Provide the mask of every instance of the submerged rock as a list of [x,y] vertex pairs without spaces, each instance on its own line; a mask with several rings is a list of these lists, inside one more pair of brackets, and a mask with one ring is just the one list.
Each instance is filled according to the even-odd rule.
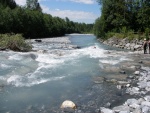
[[99,84],[104,82],[105,80],[105,78],[103,77],[95,77],[93,78],[94,82],[94,83]]

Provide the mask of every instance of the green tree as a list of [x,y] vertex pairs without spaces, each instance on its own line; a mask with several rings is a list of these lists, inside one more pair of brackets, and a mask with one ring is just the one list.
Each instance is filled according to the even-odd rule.
[[15,1],[13,0],[0,0],[0,4],[4,7],[10,7],[12,9],[16,8],[16,6],[17,6]]

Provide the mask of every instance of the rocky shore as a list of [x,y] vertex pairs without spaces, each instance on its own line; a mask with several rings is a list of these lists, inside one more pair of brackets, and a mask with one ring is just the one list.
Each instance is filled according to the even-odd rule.
[[[122,88],[126,88],[126,93],[127,93],[131,95],[136,95],[139,97],[137,98],[132,98],[127,100],[123,105],[117,106],[113,108],[112,109],[108,108],[101,107],[100,109],[101,113],[150,113],[150,97],[149,93],[150,89],[150,68],[146,66],[146,67],[144,66],[142,61],[140,62],[141,64],[141,66],[138,70],[140,71],[135,71],[134,75],[128,79],[128,84],[127,82],[123,85],[117,85],[117,87],[121,89]],[[136,84],[134,84],[132,83],[136,82]]]
[[[134,66],[135,71],[133,74],[127,77],[126,81],[121,81],[121,82],[116,80],[110,80],[114,82],[115,81],[116,83],[116,87],[120,89],[125,89],[127,94],[136,96],[136,98],[131,98],[126,100],[123,105],[116,106],[112,108],[108,107],[100,107],[100,108],[99,112],[102,113],[150,113],[150,66],[150,58],[148,54],[144,55],[142,51],[143,47],[142,49],[143,41],[141,40],[139,41],[137,40],[128,41],[130,40],[126,39],[127,38],[123,39],[124,40],[114,37],[104,41],[100,41],[107,45],[119,48],[131,50],[136,52],[132,54],[134,58],[136,63],[138,62],[138,64],[135,64],[135,68]],[[138,51],[140,52],[137,52]]]
[[135,51],[141,51],[143,49],[142,46],[144,42],[142,41],[144,40],[140,40],[136,39],[130,40],[127,38],[121,39],[123,38],[111,37],[113,38],[109,38],[109,39],[104,41],[100,40],[102,42],[107,45],[119,48],[124,49]]

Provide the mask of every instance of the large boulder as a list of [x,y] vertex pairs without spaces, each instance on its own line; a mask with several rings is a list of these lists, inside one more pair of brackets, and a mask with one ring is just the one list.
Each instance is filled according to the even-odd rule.
[[67,100],[63,102],[61,106],[62,109],[66,108],[70,108],[75,109],[78,107],[74,104],[76,103],[71,102],[73,101]]

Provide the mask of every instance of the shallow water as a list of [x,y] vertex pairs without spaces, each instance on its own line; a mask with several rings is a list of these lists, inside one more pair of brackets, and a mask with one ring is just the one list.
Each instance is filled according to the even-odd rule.
[[[58,112],[61,104],[65,100],[72,100],[78,105],[80,110],[87,111],[91,111],[102,106],[108,102],[113,101],[114,98],[118,98],[116,85],[108,84],[94,84],[93,77],[98,76],[109,74],[103,71],[103,69],[107,68],[106,64],[109,66],[117,66],[121,62],[131,60],[126,57],[126,53],[122,53],[115,48],[111,48],[106,46],[102,44],[97,41],[95,36],[91,35],[77,35],[67,35],[72,43],[66,44],[62,42],[60,43],[41,42],[43,43],[33,43],[34,48],[35,50],[42,49],[47,50],[47,53],[33,52],[23,53],[8,51],[7,52],[3,51],[0,52],[0,112],[3,113],[7,112],[14,113],[40,113],[47,112],[51,113],[54,112]],[[79,49],[70,49],[69,45],[76,45],[82,47]],[[106,54],[109,50],[110,54]],[[65,45],[67,47],[61,47]]]

